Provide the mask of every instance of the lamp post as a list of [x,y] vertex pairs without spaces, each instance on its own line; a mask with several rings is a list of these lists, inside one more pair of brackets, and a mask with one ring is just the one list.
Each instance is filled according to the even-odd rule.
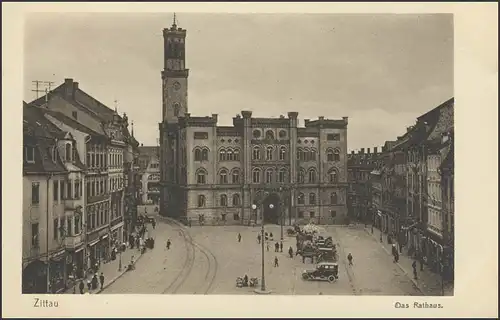
[[[271,292],[266,290],[265,277],[265,267],[264,244],[265,240],[264,231],[264,218],[263,216],[264,212],[262,212],[261,227],[261,246],[262,258],[261,273],[262,271],[261,278],[261,286],[260,290],[255,288],[255,292],[259,294],[268,294]],[[252,208],[255,213],[256,215],[257,213],[257,206],[256,204],[252,204]],[[269,206],[272,210],[273,206],[274,205],[270,204]]]

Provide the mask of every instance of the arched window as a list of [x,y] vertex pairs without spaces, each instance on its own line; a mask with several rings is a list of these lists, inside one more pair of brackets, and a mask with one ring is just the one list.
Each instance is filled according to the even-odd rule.
[[327,161],[330,162],[334,161],[334,151],[332,149],[328,149],[327,152]]
[[266,160],[273,160],[273,148],[272,146],[268,146],[266,149]]
[[287,136],[287,134],[285,130],[281,130],[280,132],[279,130],[279,136],[282,140],[283,139]]
[[[77,150],[73,144],[72,146],[72,156],[71,158],[73,162],[75,162],[77,158]],[[102,160],[101,162],[101,167],[104,167],[105,166]],[[104,159],[104,155],[102,153],[101,155],[102,159]]]
[[310,193],[309,196],[309,204],[311,205],[315,205],[316,203],[316,197],[315,193]]
[[313,168],[311,168],[308,173],[309,183],[316,183],[316,170]]
[[266,139],[271,140],[275,139],[274,138],[274,134],[273,131],[269,130],[267,131],[266,132]]
[[197,170],[196,174],[197,180],[197,184],[206,184],[206,180],[207,172],[202,168],[201,168]]
[[283,168],[282,167],[279,171],[278,178],[278,182],[283,183],[285,183],[286,175],[286,170]]
[[220,149],[219,152],[219,161],[225,161],[226,159],[226,150],[224,149]]
[[195,161],[201,161],[202,159],[201,154],[201,150],[197,148],[194,151],[194,155]]
[[300,205],[304,205],[305,203],[305,198],[303,193],[299,193],[297,200],[297,203]]
[[238,169],[234,169],[232,172],[232,183],[234,184],[238,184],[240,179],[239,180],[240,176],[240,171]]
[[340,161],[340,151],[339,149],[335,149],[334,152],[334,161]]
[[227,207],[228,204],[227,199],[227,195],[223,194],[220,197],[220,206],[225,207]]
[[230,161],[234,161],[234,157],[233,156],[234,154],[232,150],[230,149],[228,149],[227,152],[227,160]]
[[332,192],[334,193],[331,193],[330,198],[330,204],[334,205],[338,203],[338,197],[336,192]]
[[267,169],[265,173],[266,179],[266,183],[273,183],[273,173],[272,169]]
[[219,173],[219,184],[227,184],[228,182],[228,173],[226,169],[221,169]]
[[261,158],[260,152],[260,148],[259,146],[255,146],[253,149],[253,160],[260,160]]
[[253,168],[252,175],[252,179],[253,183],[260,183],[260,179],[261,173],[259,169],[255,168],[254,170]]
[[202,150],[202,161],[208,161],[208,151],[210,151],[206,148]]
[[72,153],[71,148],[71,144],[67,143],[69,144],[66,144],[65,149],[66,149],[65,152],[66,161],[71,161],[71,157]]
[[286,160],[286,148],[285,146],[281,146],[279,152],[279,160],[283,161]]
[[317,155],[317,153],[316,149],[311,149],[309,155],[309,161],[316,161]]
[[234,194],[232,197],[232,206],[240,206],[240,198],[239,194]]
[[303,150],[302,148],[301,159],[299,160],[303,161],[307,161],[305,162],[309,161],[309,150],[308,148],[304,148]]
[[305,170],[302,168],[301,168],[298,173],[298,183],[304,183],[305,181]]
[[198,207],[205,207],[206,203],[206,199],[204,195],[198,195]]
[[239,149],[235,149],[234,152],[234,161],[240,161],[240,158]]
[[336,169],[331,169],[329,172],[329,182],[332,183],[337,183],[338,181],[338,173]]

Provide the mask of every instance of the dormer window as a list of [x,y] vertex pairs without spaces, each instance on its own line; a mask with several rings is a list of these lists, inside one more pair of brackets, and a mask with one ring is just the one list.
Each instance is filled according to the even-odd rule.
[[35,152],[34,147],[30,146],[25,146],[24,149],[24,157],[26,162],[30,163],[34,163],[35,161]]

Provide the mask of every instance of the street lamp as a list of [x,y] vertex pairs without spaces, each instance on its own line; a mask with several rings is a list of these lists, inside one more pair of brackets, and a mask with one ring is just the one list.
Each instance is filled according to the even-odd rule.
[[[264,220],[263,213],[262,211],[261,228],[261,240],[262,262],[261,269],[262,267],[261,282],[261,286],[260,290],[256,288],[255,292],[259,294],[267,294],[271,292],[266,290],[265,281],[265,269],[264,248],[264,244],[265,240],[264,231]],[[251,208],[255,213],[256,215],[257,213],[257,206],[256,204],[252,204]],[[268,206],[272,209],[274,206],[271,204]]]
[[284,237],[283,231],[284,215],[284,208],[283,191],[284,190],[282,186],[281,185],[279,189],[280,193],[280,221],[281,237],[281,241],[283,241]]

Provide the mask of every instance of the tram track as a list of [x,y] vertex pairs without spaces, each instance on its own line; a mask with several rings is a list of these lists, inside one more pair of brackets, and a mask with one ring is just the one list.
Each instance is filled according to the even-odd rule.
[[162,293],[165,294],[174,294],[178,292],[192,273],[196,257],[196,250],[198,250],[205,258],[207,262],[207,269],[205,273],[204,280],[201,286],[192,292],[192,294],[206,294],[210,293],[214,285],[218,270],[218,263],[217,259],[213,253],[205,247],[195,242],[192,237],[182,224],[172,219],[161,217],[162,221],[174,226],[176,226],[184,239],[188,252],[187,254],[181,270],[176,278]]
[[337,232],[336,228],[333,228],[332,231],[335,240],[336,240],[339,253],[339,259],[342,263],[346,271],[347,276],[348,278],[349,284],[354,295],[362,295],[362,291],[357,289],[355,283],[356,281],[354,272],[351,267],[350,267],[346,261],[346,255]]

